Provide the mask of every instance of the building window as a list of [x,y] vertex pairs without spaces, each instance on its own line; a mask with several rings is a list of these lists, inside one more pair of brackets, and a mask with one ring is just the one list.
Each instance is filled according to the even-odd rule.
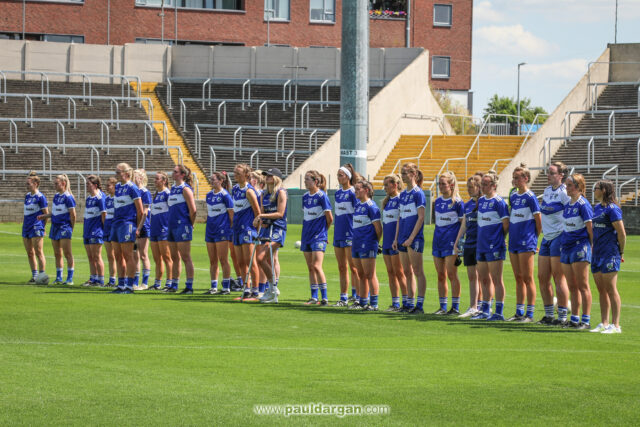
[[[164,0],[164,8],[171,8],[176,7],[176,1],[178,8],[201,9],[214,10],[243,10],[242,0]],[[163,6],[163,0],[136,0],[136,5],[159,7]]]
[[447,56],[432,56],[432,78],[450,78],[450,66],[451,58]]
[[44,34],[42,38],[43,41],[51,42],[74,43],[84,43],[84,36],[68,35],[46,34]]
[[35,2],[41,2],[60,3],[84,3],[85,0],[28,0],[26,1]]
[[440,4],[434,4],[434,26],[443,26],[450,27],[452,24],[452,5]]
[[273,21],[277,20],[282,21],[290,21],[290,0],[265,0],[264,7],[264,19]]
[[312,22],[335,23],[335,0],[310,0],[310,21]]

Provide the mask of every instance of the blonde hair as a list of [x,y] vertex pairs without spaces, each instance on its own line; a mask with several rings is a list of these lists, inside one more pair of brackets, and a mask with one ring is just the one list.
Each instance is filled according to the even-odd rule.
[[116,168],[121,170],[121,174],[122,173],[126,174],[129,178],[130,179],[132,178],[133,170],[129,164],[122,162],[124,163],[119,163],[116,167]]
[[415,176],[416,185],[422,188],[423,181],[424,177],[422,172],[415,163],[405,163],[402,167],[402,169],[405,169],[413,173]]
[[552,166],[556,167],[556,171],[557,173],[562,175],[563,176],[562,181],[568,176],[568,168],[564,163],[560,161],[556,161],[556,162],[551,163],[550,167]]
[[36,171],[32,171],[27,175],[27,179],[32,181],[32,182],[36,184],[36,188],[39,187],[40,183],[40,179]]
[[574,173],[576,174],[569,175],[566,180],[571,179],[573,182],[577,187],[581,195],[585,196],[586,184],[585,179],[583,175],[579,173]]
[[249,173],[249,179],[254,179],[257,181],[257,185],[261,187],[264,187],[265,183],[265,179],[263,175],[261,170],[254,170]]
[[[145,169],[137,169],[133,171],[133,178],[134,182],[138,187],[142,187],[146,188],[148,183],[148,177],[146,172]],[[139,186],[137,181],[141,181]]]
[[279,190],[284,188],[282,179],[274,175],[272,175],[273,181],[273,187],[270,191],[269,189],[269,185],[270,184],[266,183],[266,178],[265,180],[266,190],[268,194],[276,194]]
[[57,179],[64,182],[65,184],[65,191],[69,193],[70,194],[72,194],[71,190],[71,186],[70,181],[67,175],[65,174],[59,174],[61,175],[57,175],[56,178]]
[[[481,185],[480,185],[482,177],[477,173],[467,179],[467,184],[471,183],[474,187],[476,189],[476,193],[482,194],[481,193]],[[472,197],[474,196],[469,195]]]
[[515,168],[513,172],[514,174],[517,173],[521,173],[527,178],[527,182],[530,183],[531,179],[531,177],[530,170],[527,168],[525,163],[520,163],[520,165]]
[[451,198],[454,199],[460,199],[457,181],[455,174],[451,171],[446,171],[440,175],[440,178],[446,178],[449,184],[452,188],[451,193]]
[[497,186],[499,180],[497,172],[494,170],[492,169],[490,170],[484,174],[482,178],[488,177],[490,179],[491,183],[493,186]]
[[317,186],[322,190],[324,191],[326,188],[326,180],[325,176],[316,170],[309,170],[311,171],[307,171],[305,175],[309,175],[315,181]]
[[[389,175],[388,175],[384,178],[383,183],[386,183],[388,179],[392,181],[396,184],[398,191],[402,191],[402,181],[399,175],[397,174],[391,174]],[[387,194],[383,200],[382,203],[382,209],[385,209],[384,208],[390,199],[390,196]]]
[[238,163],[234,168],[234,173],[236,168],[242,170],[246,181],[250,180],[250,175],[252,170],[250,166],[245,163]]

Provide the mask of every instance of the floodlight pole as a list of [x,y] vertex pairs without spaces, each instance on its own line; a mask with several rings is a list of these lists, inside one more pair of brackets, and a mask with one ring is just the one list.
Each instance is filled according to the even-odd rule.
[[295,79],[294,102],[294,122],[293,143],[294,148],[296,143],[297,125],[297,115],[298,93],[298,78],[300,69],[307,70],[309,67],[296,65],[297,66],[283,66],[283,68],[291,69],[295,69]]
[[275,12],[275,10],[273,9],[266,9],[265,12],[267,15],[267,47],[271,46],[270,45],[270,21],[272,16]]
[[618,0],[616,0],[615,3],[615,16],[614,35],[614,44],[617,44],[617,33],[618,15]]
[[340,164],[350,163],[354,165],[355,170],[363,176],[367,176],[366,172],[368,131],[369,66],[369,31],[368,0],[351,0],[342,2],[342,33],[341,56],[341,100],[340,123],[341,134],[340,143]]
[[527,64],[524,62],[518,64],[517,69],[517,101],[517,120],[518,124],[517,135],[520,135],[520,114],[521,110],[520,103],[520,67]]
[[22,3],[22,39],[24,42],[25,38],[25,34],[26,18],[26,0],[23,0]]

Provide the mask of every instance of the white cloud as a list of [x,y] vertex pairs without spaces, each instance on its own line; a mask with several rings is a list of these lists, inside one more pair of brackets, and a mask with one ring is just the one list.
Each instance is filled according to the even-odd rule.
[[[530,14],[544,16],[544,20],[567,23],[600,23],[604,20],[610,20],[613,26],[615,11],[615,1],[595,0],[516,0],[493,0],[492,6],[499,10],[503,11],[505,15],[510,15],[514,12],[521,18]],[[640,18],[640,3],[636,0],[618,0],[618,20],[624,20]]]
[[588,61],[584,59],[568,59],[568,60],[539,64],[534,63],[528,64],[521,69],[522,75],[529,75],[538,78],[542,78],[546,80],[555,80],[559,79],[573,81],[577,82],[586,72]]
[[485,23],[502,23],[507,21],[507,17],[502,13],[494,9],[491,2],[487,0],[478,2],[474,5],[473,10],[473,18],[475,22]]
[[482,51],[493,55],[517,55],[521,58],[524,58],[533,56],[538,57],[547,55],[557,49],[555,45],[525,30],[521,24],[505,26],[487,26],[476,29],[474,32],[475,45]]

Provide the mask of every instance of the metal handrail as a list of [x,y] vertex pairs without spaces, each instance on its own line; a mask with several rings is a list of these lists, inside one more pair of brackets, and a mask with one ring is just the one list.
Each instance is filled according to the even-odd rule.
[[264,118],[265,126],[268,126],[268,103],[265,101],[260,104],[258,115],[259,115],[259,133],[262,133],[262,113],[263,107],[265,111]]
[[636,61],[590,61],[587,66],[587,86],[586,86],[589,105],[592,103],[591,98],[591,94],[589,90],[589,86],[591,85],[591,77],[590,79],[591,66],[594,64],[610,64],[608,65],[615,64],[640,64],[640,62]]
[[111,126],[115,125],[114,124],[113,111],[113,107],[115,104],[116,116],[116,120],[115,122],[117,131],[118,130],[120,130],[119,117],[119,107],[118,103],[113,97],[110,101],[110,108],[111,122]]
[[608,169],[603,173],[602,178],[603,180],[607,178],[606,177],[607,175],[615,170],[616,174],[615,183],[615,188],[618,188],[619,167],[619,166],[620,165],[614,165]]
[[[608,142],[609,147],[611,144],[611,134],[612,128],[613,130],[614,140],[615,142],[615,111],[612,111],[609,116],[608,119],[608,137],[609,135]],[[612,121],[613,122],[613,129],[612,127]]]
[[286,97],[286,89],[288,85],[289,87],[289,91],[288,96],[289,94],[289,100],[288,105],[291,105],[291,79],[289,79],[284,82],[283,87],[283,97],[282,102],[283,100],[282,107],[284,112],[286,109],[286,103],[285,105]]
[[[92,85],[90,77],[83,73],[82,75],[83,81],[82,80],[83,90],[83,95],[86,95],[85,84],[85,79],[89,82],[88,87],[89,91],[89,95],[88,104],[90,107],[92,104],[91,100],[92,90]],[[87,103],[87,101],[86,97],[83,101],[83,102]]]
[[594,137],[591,137],[587,145],[587,172],[590,173],[591,165],[596,163],[595,162],[595,141]]
[[17,125],[14,120],[10,120],[9,123],[10,136],[9,140],[10,148],[14,138],[13,136],[13,132],[15,128],[15,143],[18,144],[18,134]]
[[[311,151],[312,145],[312,139],[315,135],[315,150],[317,151],[318,140],[317,135],[317,129],[314,129],[309,136],[309,151]],[[294,143],[293,149],[295,150],[295,145]],[[284,145],[283,143],[283,147],[284,149]]]
[[245,97],[245,88],[248,84],[248,99],[247,106],[251,107],[251,79],[248,79],[243,83],[242,88],[242,96],[243,102],[241,107],[244,112],[245,108],[245,101],[244,103]]
[[[185,130],[186,130],[186,106],[182,98],[178,101],[180,102],[179,123],[179,127]],[[204,110],[204,106],[203,104],[203,108]]]
[[635,181],[635,193],[634,197],[635,201],[635,206],[638,206],[638,200],[639,196],[638,189],[638,183],[639,179],[638,177],[634,177],[620,184],[618,188],[617,193],[618,200],[621,200],[622,194],[622,188],[626,185],[630,183]]
[[30,125],[33,129],[33,104],[32,99],[28,96],[26,96],[24,100],[25,119],[29,118],[27,106],[27,100],[30,106],[30,114],[31,120]]
[[[255,150],[250,157],[250,166],[253,170],[254,169],[259,169],[259,150]],[[257,159],[256,160],[256,167],[254,168],[253,163],[254,156],[255,156],[258,155]]]
[[306,119],[307,117],[307,127],[309,127],[309,116],[310,118],[309,111],[309,104],[307,101],[302,107],[300,112],[300,116],[302,127],[299,129],[301,129],[300,134],[304,134],[304,114],[305,108],[307,113]]
[[218,133],[220,133],[220,116],[221,118],[220,111],[221,107],[224,106],[224,123],[222,124],[226,125],[227,123],[227,106],[226,108],[227,101],[222,101],[218,106],[217,111],[218,117],[217,115],[218,121]]
[[328,83],[331,81],[328,79],[322,82],[320,86],[320,103],[321,101],[320,107],[320,111],[323,111],[323,103],[322,105],[323,97],[323,88],[327,87],[326,88],[326,101],[330,100],[329,99],[329,87]]
[[[7,79],[5,73],[2,71],[0,71],[0,92],[4,93],[4,98],[3,102],[6,103],[7,101],[6,97],[7,89]],[[4,90],[2,87],[2,83],[4,80]]]
[[58,147],[60,146],[60,131],[61,129],[62,137],[62,148],[63,154],[66,154],[65,141],[66,143],[66,137],[64,124],[59,120],[57,120],[56,123],[56,136]]
[[67,109],[68,111],[67,124],[71,124],[71,104],[73,104],[73,118],[74,128],[77,128],[77,122],[76,124],[77,116],[77,106],[75,100],[70,96],[68,97],[67,98]]
[[198,154],[199,158],[201,158],[201,149],[200,151],[202,137],[199,124],[195,124],[194,128],[195,130],[195,153]]
[[501,159],[496,159],[490,169],[490,170],[494,170],[497,171],[497,166],[499,162],[510,161],[513,159],[511,158],[503,158]]
[[146,167],[146,156],[144,152],[140,147],[136,147],[136,169],[140,169],[139,162],[139,154],[142,154],[142,168],[145,169]]
[[170,78],[167,78],[166,96],[166,100],[167,108],[172,111],[172,102],[171,97],[172,99],[172,83]]
[[520,151],[524,146],[531,134],[531,130],[535,124],[535,123],[539,121],[539,117],[541,116],[545,116],[549,117],[551,115],[549,114],[537,113],[528,130],[518,151]]
[[145,129],[144,127],[145,133],[144,143],[145,149],[147,146],[147,131],[145,130],[149,129],[149,139],[150,151],[152,155],[153,153],[153,138],[154,130],[153,126],[149,123],[145,123]]
[[213,174],[216,170],[217,155],[216,154],[213,146],[210,146],[210,173]]
[[[3,174],[2,179],[4,180],[6,179],[5,172],[6,167],[6,163],[5,156],[6,158],[4,147],[3,149],[0,145],[0,150],[2,153],[2,160]],[[1,80],[0,83],[1,85]]]
[[[288,131],[299,130],[300,128],[276,126],[262,126],[262,130],[271,131],[277,131],[281,129],[284,129]],[[340,129],[328,128],[318,128],[314,127],[312,128],[304,128],[305,132],[310,131],[317,129],[321,133],[335,133]],[[198,123],[199,128],[209,128],[218,129],[218,124]],[[231,124],[229,125],[221,125],[220,128],[223,129],[237,129],[238,125],[236,124]],[[259,126],[247,125],[242,125],[244,130],[259,130]]]
[[[106,130],[107,142],[107,154],[110,154],[110,131],[109,127],[106,123],[105,121],[101,121],[100,127],[101,147],[104,147],[104,134],[103,129]],[[146,126],[145,128],[145,142],[146,140]]]
[[[285,160],[285,173],[288,177],[289,173],[289,159],[294,155],[295,151],[296,150],[292,150],[287,156]],[[295,158],[295,156],[292,160],[292,171],[296,169],[294,167]]]
[[[285,140],[284,139],[284,135],[285,129],[281,128],[276,135],[275,142],[275,149],[278,150],[278,143],[280,135],[282,134],[282,147],[284,151]],[[276,162],[278,159],[278,153],[276,150],[275,158]],[[640,149],[640,139],[639,141],[639,151]],[[639,170],[640,168],[640,159],[639,161]],[[640,158],[640,150],[639,152],[639,160]]]
[[91,151],[91,170],[93,173],[94,169],[94,158],[93,154],[95,153],[96,154],[97,164],[97,168],[98,174],[100,171],[100,156],[99,151],[94,147],[96,146],[92,146],[90,147]]
[[637,171],[640,172],[640,139],[639,137],[637,144]]
[[[604,82],[588,83],[587,87],[589,103],[592,111],[598,109],[598,101],[597,90],[598,86],[632,86],[638,85],[638,91],[640,94],[640,80],[636,81],[620,82]],[[638,99],[638,109],[640,109],[640,99]],[[591,104],[592,95],[594,100]],[[588,87],[592,87],[591,91]],[[638,116],[640,117],[640,112]]]
[[418,169],[420,166],[420,159],[428,146],[431,146],[430,150],[431,158],[433,157],[433,145],[432,141],[433,139],[433,135],[430,135],[430,136],[420,152],[416,157],[411,157],[398,159],[391,172],[391,173],[395,173],[396,170],[402,161],[414,159],[418,159]]
[[240,148],[239,150],[239,154],[242,155],[242,131],[243,127],[241,126],[239,127],[238,127],[234,133],[233,138],[233,149],[234,147],[233,155],[233,159],[236,160],[236,140],[238,132],[240,132],[239,144]]
[[[205,89],[207,85],[211,80],[210,78],[207,78],[202,85],[202,110],[206,109],[205,108]],[[211,89],[209,85],[209,98],[211,98],[210,93]],[[209,101],[209,105],[211,105],[210,103]]]
[[565,112],[565,117],[562,122],[563,128],[563,136],[567,137],[571,130],[571,116],[577,114],[583,114],[581,115],[591,114],[592,116],[598,114],[606,114],[610,115],[613,113],[614,115],[617,114],[640,113],[640,109],[616,109],[612,110],[599,110],[595,111],[587,110],[574,110]]
[[[205,98],[205,102],[224,102],[242,104],[243,100],[240,98]],[[328,101],[306,100],[298,100],[299,103],[305,102],[311,105],[339,105],[342,103],[339,101]],[[278,104],[280,105],[285,104],[285,105],[289,104],[289,100],[273,99],[255,99],[255,98],[251,101],[258,103],[266,102],[270,104]],[[186,102],[197,102],[201,104],[202,98],[182,97],[181,99]],[[421,118],[417,115],[413,115],[414,117],[406,117],[409,118]],[[426,116],[421,117],[426,119]],[[432,117],[439,117],[441,120],[441,117],[437,116]],[[245,99],[244,102],[248,102]]]

